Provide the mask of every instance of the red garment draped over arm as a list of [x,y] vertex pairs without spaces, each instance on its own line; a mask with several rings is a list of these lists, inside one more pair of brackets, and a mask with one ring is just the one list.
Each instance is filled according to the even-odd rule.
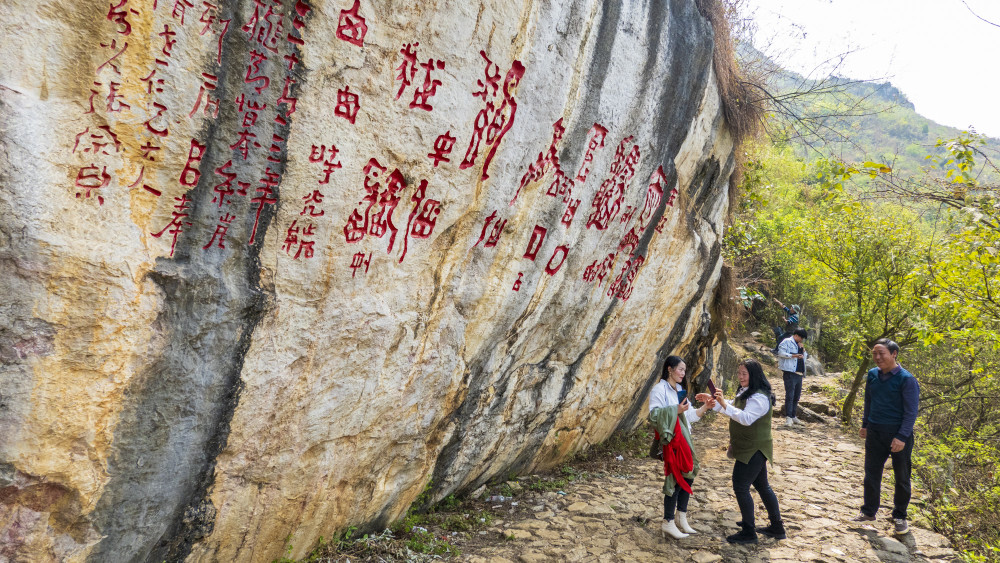
[[[664,475],[673,475],[677,484],[688,493],[693,492],[682,474],[693,470],[694,462],[690,446],[684,437],[680,427],[679,417],[675,426],[674,435],[671,441],[663,447]],[[655,432],[656,438],[659,439],[659,433]]]

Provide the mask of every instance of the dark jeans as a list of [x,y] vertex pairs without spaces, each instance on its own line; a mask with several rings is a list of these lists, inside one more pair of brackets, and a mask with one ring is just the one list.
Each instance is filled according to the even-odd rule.
[[[690,494],[677,484],[672,495],[664,495],[664,520],[674,520],[675,505],[677,510],[681,512],[687,512],[688,502],[690,498]],[[693,484],[693,479],[685,479],[689,486]]]
[[907,519],[907,509],[911,496],[911,457],[914,440],[912,434],[905,443],[904,449],[893,454],[890,449],[891,443],[896,433],[868,428],[865,442],[865,473],[863,485],[864,501],[861,511],[868,516],[874,516],[879,508],[883,468],[887,458],[891,456],[895,483],[892,518]]
[[750,492],[751,484],[756,489],[766,509],[771,524],[776,525],[782,522],[777,498],[770,486],[767,479],[766,458],[759,450],[754,455],[749,462],[745,464],[737,460],[734,466],[732,479],[733,483],[733,488],[740,510],[744,529],[755,530],[754,505]]
[[796,417],[797,407],[802,391],[803,376],[793,372],[783,371],[783,379],[785,390],[785,398],[784,409],[786,417]]

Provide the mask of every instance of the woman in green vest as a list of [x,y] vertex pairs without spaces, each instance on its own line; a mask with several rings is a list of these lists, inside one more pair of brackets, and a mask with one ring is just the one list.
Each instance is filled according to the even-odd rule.
[[[778,539],[786,538],[777,497],[768,483],[766,462],[773,459],[771,424],[773,401],[771,387],[765,376],[761,365],[753,359],[746,359],[739,364],[737,374],[740,387],[733,402],[726,401],[720,388],[714,395],[717,402],[715,410],[721,412],[730,418],[730,455],[735,458],[732,481],[734,491],[742,517],[739,532],[726,538],[729,543],[744,544],[757,542],[757,533]],[[768,527],[755,529],[754,505],[750,492],[751,485],[756,489],[767,511],[770,523]]]

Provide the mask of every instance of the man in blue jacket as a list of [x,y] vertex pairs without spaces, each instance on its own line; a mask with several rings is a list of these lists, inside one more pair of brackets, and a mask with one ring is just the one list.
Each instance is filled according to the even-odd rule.
[[913,431],[919,403],[919,385],[914,376],[900,366],[897,360],[899,349],[898,343],[887,339],[880,339],[873,345],[872,356],[876,367],[868,372],[865,390],[864,407],[860,436],[865,440],[865,453],[863,493],[864,500],[859,516],[853,520],[859,522],[875,520],[875,515],[880,505],[880,495],[883,467],[887,458],[891,456],[895,483],[892,515],[896,534],[903,534],[908,531],[907,518],[907,509],[911,496],[911,456],[914,442]]

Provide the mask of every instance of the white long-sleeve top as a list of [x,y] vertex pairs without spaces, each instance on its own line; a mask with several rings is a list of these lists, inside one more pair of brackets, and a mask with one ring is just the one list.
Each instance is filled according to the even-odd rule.
[[798,353],[799,344],[790,336],[782,341],[779,345],[777,355],[779,357],[778,368],[783,371],[792,372],[796,372],[797,362],[797,358],[792,357]]
[[[721,405],[717,403],[713,409],[724,414],[741,425],[749,426],[767,413],[770,407],[770,398],[761,393],[755,393],[748,398],[744,409],[737,408],[731,401],[727,401],[727,406],[724,410]],[[744,387],[737,392],[736,397],[740,397],[748,389]]]
[[[651,412],[653,409],[679,405],[678,396],[678,391],[683,389],[679,384],[670,385],[667,380],[661,379],[651,390],[649,394],[649,411]],[[696,413],[696,409],[693,406],[683,413],[690,424],[698,421],[702,418]]]

